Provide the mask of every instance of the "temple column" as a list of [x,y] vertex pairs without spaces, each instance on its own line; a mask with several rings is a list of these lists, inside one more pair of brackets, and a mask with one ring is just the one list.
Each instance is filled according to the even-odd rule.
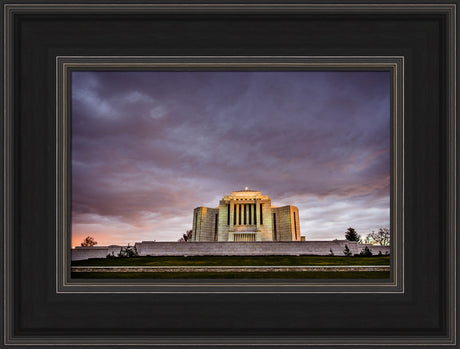
[[230,220],[229,230],[233,230],[234,214],[234,202],[232,199],[229,204],[230,206],[230,215],[229,222]]
[[256,229],[259,230],[260,230],[260,207],[259,200],[256,200],[255,209],[256,207]]
[[243,209],[242,204],[239,204],[239,225],[243,225]]
[[245,204],[246,218],[246,223],[247,225],[251,224],[249,223],[250,219],[249,212],[249,205],[247,204]]
[[238,204],[234,204],[234,221],[235,225],[238,225]]
[[248,214],[249,212],[248,221],[248,225],[252,225],[252,216],[253,216],[252,212],[253,204],[248,204],[248,209],[249,207]]
[[240,225],[240,205],[242,204],[237,204],[236,207],[237,205],[236,218],[237,216],[236,221],[236,225]]

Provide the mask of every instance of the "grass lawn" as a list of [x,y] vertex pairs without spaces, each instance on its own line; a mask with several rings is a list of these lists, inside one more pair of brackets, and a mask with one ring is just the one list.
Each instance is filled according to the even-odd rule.
[[390,276],[390,272],[379,272],[281,272],[242,272],[238,273],[214,272],[191,272],[187,273],[181,272],[172,272],[152,273],[148,272],[140,273],[135,273],[127,272],[123,273],[111,272],[107,273],[103,272],[87,273],[84,272],[72,273],[71,277],[78,279],[167,279],[254,279],[262,278],[271,279],[388,279]]
[[[361,257],[329,256],[226,256],[152,257],[142,257],[107,259],[94,259],[72,262],[72,266],[364,266],[369,265],[378,266],[390,264],[390,256]],[[390,277],[390,272],[383,271],[361,272],[354,271],[346,272],[318,272],[313,272],[72,272],[72,278],[81,279],[190,279],[245,279],[249,278],[284,279],[384,279]]]
[[152,257],[146,256],[141,257],[106,259],[106,258],[77,261],[72,261],[72,266],[321,266],[368,265],[390,265],[390,256],[384,256],[361,257],[329,256],[193,256],[185,257],[181,256],[173,257]]

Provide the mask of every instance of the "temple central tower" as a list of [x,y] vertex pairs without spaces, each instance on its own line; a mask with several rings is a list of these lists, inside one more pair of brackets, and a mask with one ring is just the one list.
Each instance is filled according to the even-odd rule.
[[198,207],[194,209],[192,241],[224,241],[243,242],[266,241],[300,241],[300,229],[298,212],[298,208],[290,205],[282,207],[276,207],[272,206],[270,197],[266,195],[262,195],[261,191],[250,190],[246,188],[245,190],[235,191],[221,199],[217,208]]

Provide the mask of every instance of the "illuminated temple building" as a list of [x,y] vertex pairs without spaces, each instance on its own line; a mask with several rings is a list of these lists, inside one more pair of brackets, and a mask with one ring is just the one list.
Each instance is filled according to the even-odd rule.
[[225,196],[221,199],[217,208],[198,207],[194,209],[193,220],[192,241],[246,242],[263,241],[301,241],[300,232],[298,208],[290,205],[281,207],[276,207],[271,204],[271,198],[257,191],[247,189],[231,192],[231,195]]

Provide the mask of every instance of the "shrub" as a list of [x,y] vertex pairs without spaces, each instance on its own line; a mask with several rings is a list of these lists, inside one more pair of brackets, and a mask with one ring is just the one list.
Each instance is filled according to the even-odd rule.
[[349,248],[348,245],[345,245],[345,249],[343,251],[344,255],[350,257],[348,256],[352,256],[352,253]]
[[118,255],[119,258],[125,258],[136,257],[138,256],[138,252],[136,246],[130,246],[129,243],[127,247],[122,247],[119,254]]
[[368,246],[364,246],[366,247],[360,252],[360,256],[362,256],[369,257],[373,255],[372,252],[373,251],[369,249]]

